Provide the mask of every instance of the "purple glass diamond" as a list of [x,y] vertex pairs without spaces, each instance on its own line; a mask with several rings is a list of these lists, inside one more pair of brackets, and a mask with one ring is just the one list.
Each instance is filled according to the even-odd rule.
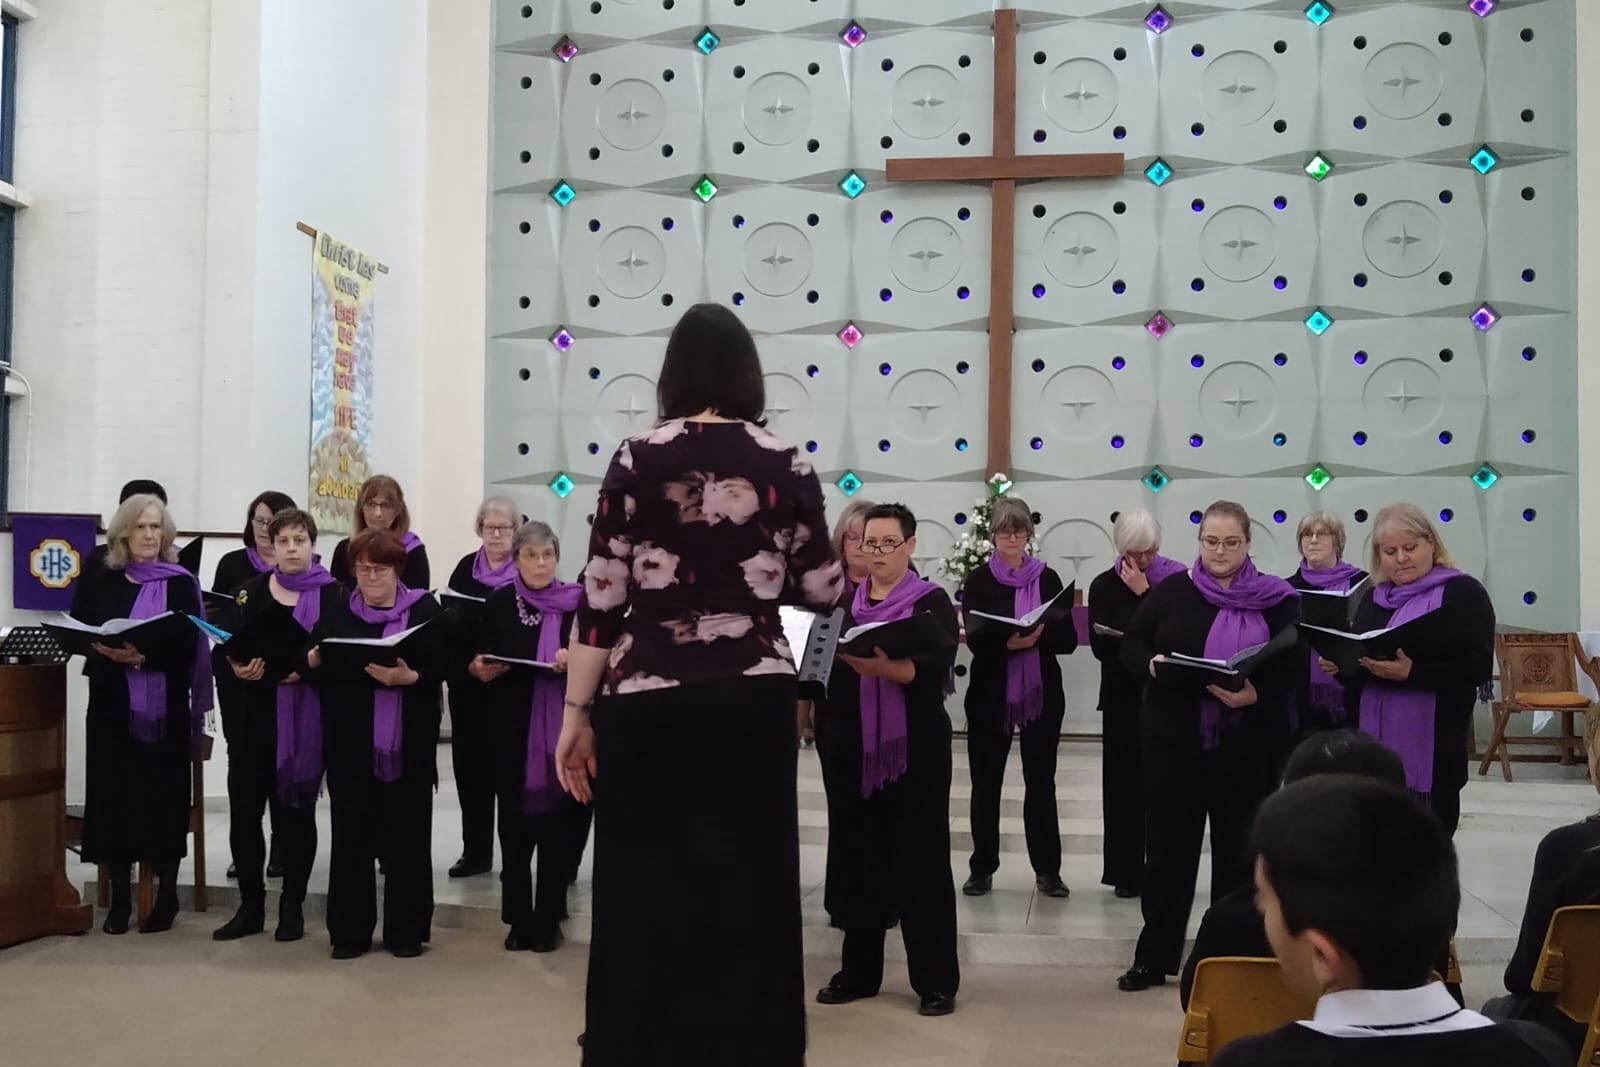
[[1482,304],[1471,314],[1471,322],[1478,330],[1487,332],[1498,322],[1499,314],[1488,304]]
[[852,321],[844,326],[837,335],[841,341],[848,349],[852,349],[862,341],[864,335],[862,331]]
[[1155,338],[1160,339],[1173,329],[1175,325],[1163,313],[1158,311],[1144,326]]
[[575,339],[565,327],[560,327],[549,338],[550,343],[563,352],[567,351],[575,344]]
[[1173,24],[1173,18],[1158,4],[1145,17],[1144,22],[1151,31],[1157,34],[1161,34]]
[[564,63],[569,62],[579,54],[580,49],[570,37],[563,36],[552,49],[553,54]]
[[1468,6],[1473,12],[1480,17],[1486,17],[1498,7],[1498,0],[1470,0]]
[[856,22],[852,20],[839,34],[840,38],[844,44],[853,49],[863,43],[868,36],[867,31]]

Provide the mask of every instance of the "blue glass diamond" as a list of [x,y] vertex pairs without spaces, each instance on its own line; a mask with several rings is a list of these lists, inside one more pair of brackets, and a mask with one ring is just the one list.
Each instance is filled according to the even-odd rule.
[[1314,335],[1321,336],[1333,325],[1334,321],[1327,313],[1318,307],[1305,318],[1304,324]]
[[695,45],[703,54],[710,55],[721,42],[720,37],[708,27],[695,39]]
[[576,197],[577,191],[564,180],[557,183],[549,192],[549,196],[562,207],[568,206]]
[[565,473],[561,473],[549,483],[549,487],[559,498],[564,499],[570,495],[575,489],[575,484]]
[[1157,158],[1144,170],[1144,174],[1148,180],[1158,187],[1162,185],[1173,176],[1173,170],[1164,160]]
[[1158,493],[1171,483],[1171,479],[1159,466],[1155,466],[1141,479],[1142,483],[1152,491]]
[[1481,147],[1470,159],[1470,164],[1480,174],[1486,175],[1498,165],[1499,161],[1498,156],[1486,145]]
[[1481,490],[1486,491],[1496,484],[1500,477],[1499,472],[1488,463],[1483,463],[1471,476],[1473,483]]
[[847,197],[854,199],[860,195],[867,187],[865,180],[860,177],[858,173],[852,170],[839,181],[838,186]]
[[839,478],[836,484],[847,496],[852,496],[863,487],[863,482],[853,471],[848,471]]
[[1320,26],[1333,16],[1334,12],[1333,6],[1323,0],[1314,0],[1304,10],[1304,15],[1312,24]]

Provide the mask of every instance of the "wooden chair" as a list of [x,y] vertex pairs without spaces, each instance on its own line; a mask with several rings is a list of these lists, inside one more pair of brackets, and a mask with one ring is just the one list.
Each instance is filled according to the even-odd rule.
[[1600,999],[1597,998],[1595,1006],[1591,1014],[1587,1035],[1578,1063],[1578,1067],[1600,1067]]
[[[213,739],[207,736],[202,756],[192,762],[191,802],[187,830],[192,839],[191,853],[193,860],[194,879],[193,910],[203,912],[208,911],[204,813],[205,788],[204,783],[204,763],[212,757]],[[135,921],[141,921],[150,911],[153,901],[153,872],[147,864],[141,862],[138,867],[135,903]],[[110,902],[110,887],[105,866],[100,864],[97,871],[97,903],[100,908],[108,907]]]
[[1576,1022],[1590,1025],[1590,1037],[1582,1063],[1589,1063],[1594,1053],[1596,1012],[1600,1005],[1600,905],[1560,907],[1553,915],[1531,984],[1534,990],[1553,996],[1557,1009]]
[[[1505,781],[1512,781],[1511,747],[1555,746],[1557,755],[1515,757],[1524,761],[1557,761],[1570,766],[1582,756],[1583,742],[1574,729],[1574,715],[1592,708],[1592,702],[1577,691],[1577,664],[1588,661],[1573,633],[1498,633],[1495,637],[1495,654],[1500,670],[1500,699],[1493,703],[1494,732],[1477,770],[1483,776],[1498,757]],[[1514,714],[1541,711],[1556,712],[1562,730],[1558,737],[1508,737],[1505,732]]]
[[1176,1056],[1180,1063],[1206,1063],[1231,1040],[1272,1031],[1297,1020],[1312,1018],[1316,1002],[1290,990],[1284,983],[1279,963],[1273,958],[1219,957],[1201,960],[1197,968]]

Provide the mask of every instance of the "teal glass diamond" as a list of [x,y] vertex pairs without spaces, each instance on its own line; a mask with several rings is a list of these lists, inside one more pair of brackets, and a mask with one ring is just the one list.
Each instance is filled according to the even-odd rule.
[[1171,479],[1159,466],[1155,466],[1141,479],[1142,483],[1153,492],[1159,492],[1171,483]]
[[1333,163],[1320,153],[1316,153],[1303,168],[1305,173],[1313,179],[1320,182],[1333,170]]
[[710,55],[721,42],[720,37],[708,27],[695,39],[695,45],[703,54]]
[[1304,10],[1304,15],[1312,24],[1320,26],[1333,16],[1334,10],[1332,4],[1321,0],[1313,0]]
[[1481,490],[1488,491],[1500,478],[1500,473],[1491,465],[1485,462],[1471,476],[1473,483]]
[[1318,464],[1305,474],[1304,479],[1313,490],[1320,491],[1333,481],[1333,475],[1322,464]]
[[562,207],[568,206],[577,196],[576,190],[563,179],[555,185],[549,192],[549,196]]
[[1151,183],[1159,187],[1173,176],[1173,170],[1164,160],[1157,158],[1144,170],[1144,174]]
[[1470,163],[1475,170],[1482,175],[1486,175],[1498,165],[1499,161],[1498,156],[1485,144],[1470,158]]
[[847,496],[852,496],[863,487],[863,481],[852,471],[848,471],[839,478],[836,484]]
[[1306,317],[1304,324],[1314,335],[1321,336],[1334,324],[1334,320],[1322,308],[1317,308]]
[[575,489],[575,484],[566,473],[561,473],[549,483],[549,487],[559,498],[564,499],[570,495]]
[[855,199],[866,189],[867,184],[856,171],[852,170],[839,181],[838,186],[848,198]]

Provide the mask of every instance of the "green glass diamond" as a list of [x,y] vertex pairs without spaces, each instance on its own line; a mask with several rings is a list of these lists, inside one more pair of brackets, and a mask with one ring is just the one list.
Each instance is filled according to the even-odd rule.
[[709,203],[717,194],[720,188],[707,176],[703,176],[693,188],[693,192],[702,202]]
[[848,198],[855,199],[866,189],[867,183],[860,177],[858,173],[852,170],[839,181],[838,186]]
[[1313,490],[1320,491],[1333,481],[1333,475],[1322,464],[1318,464],[1305,474],[1304,479]]
[[1155,466],[1141,479],[1142,483],[1152,491],[1158,493],[1171,483],[1171,479],[1159,466]]
[[559,498],[564,499],[574,491],[576,485],[565,473],[561,473],[549,483],[549,487]]
[[852,496],[864,486],[862,481],[853,471],[848,471],[839,478],[836,484],[847,496]]
[[1473,483],[1481,490],[1486,491],[1496,484],[1500,477],[1500,473],[1491,465],[1485,462],[1471,476]]
[[1304,167],[1304,171],[1313,179],[1320,182],[1332,171],[1334,164],[1320,153],[1316,153]]
[[710,55],[721,42],[720,37],[708,27],[695,39],[695,45],[703,54]]
[[577,196],[577,191],[564,180],[561,181],[549,191],[549,196],[563,207],[568,206]]

